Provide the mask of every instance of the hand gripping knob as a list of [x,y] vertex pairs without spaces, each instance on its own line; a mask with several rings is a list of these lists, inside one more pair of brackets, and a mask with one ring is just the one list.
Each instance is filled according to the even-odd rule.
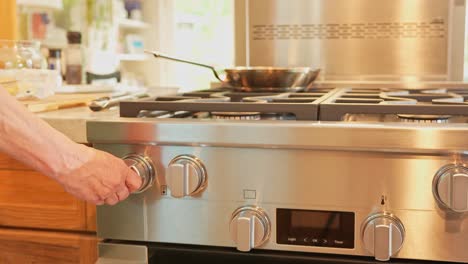
[[123,159],[126,164],[141,177],[142,181],[140,188],[133,193],[141,193],[145,191],[152,186],[156,173],[155,168],[151,160],[144,156],[135,154],[131,154],[124,157]]

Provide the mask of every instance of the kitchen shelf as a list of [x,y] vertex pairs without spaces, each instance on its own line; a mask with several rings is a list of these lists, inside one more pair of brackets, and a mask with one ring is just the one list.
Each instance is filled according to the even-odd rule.
[[63,4],[62,0],[17,0],[17,5],[23,7],[30,9],[37,10],[59,10],[63,9]]
[[127,19],[123,19],[119,21],[119,25],[121,28],[130,29],[145,29],[149,28],[149,24],[138,20]]
[[118,56],[120,61],[147,61],[150,57],[149,55],[145,54],[119,54]]

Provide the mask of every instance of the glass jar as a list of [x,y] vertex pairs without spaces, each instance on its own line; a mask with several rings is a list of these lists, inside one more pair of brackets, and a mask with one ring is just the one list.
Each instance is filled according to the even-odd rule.
[[40,42],[34,41],[24,41],[0,40],[0,87],[5,88],[12,94],[17,96],[17,98],[32,98],[30,97],[43,98],[53,95],[57,87],[61,86],[61,79],[56,71],[47,69],[47,61],[40,49]]
[[3,69],[45,69],[47,64],[45,59],[40,50],[40,43],[36,41],[22,41],[4,40],[0,40],[0,70]]

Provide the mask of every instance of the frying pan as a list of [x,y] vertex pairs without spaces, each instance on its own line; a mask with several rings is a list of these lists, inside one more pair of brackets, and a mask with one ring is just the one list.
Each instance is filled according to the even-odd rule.
[[214,66],[209,65],[165,55],[158,52],[150,51],[144,51],[157,58],[161,58],[194,65],[210,69],[214,75],[223,85],[236,88],[247,91],[282,90],[286,91],[291,90],[296,90],[309,87],[319,74],[320,70],[307,67],[240,67],[226,68],[224,69],[225,77],[221,78]]

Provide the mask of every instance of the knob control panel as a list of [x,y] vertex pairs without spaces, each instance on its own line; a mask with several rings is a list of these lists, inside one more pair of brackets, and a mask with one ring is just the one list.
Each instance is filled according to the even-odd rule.
[[168,187],[171,192],[171,196],[178,198],[181,198],[187,196],[192,196],[204,190],[207,184],[207,175],[205,167],[201,161],[197,158],[193,156],[187,155],[182,155],[173,159],[170,163],[168,167],[166,175],[167,177],[166,179]]
[[401,221],[395,216],[389,213],[384,212],[380,213],[374,214],[367,218],[362,227],[362,237],[363,243],[367,251],[374,255],[375,259],[379,261],[387,261],[400,250],[403,244],[405,236],[405,230]]
[[433,181],[433,193],[436,200],[442,207],[451,211],[459,213],[468,212],[468,168],[461,165],[452,164],[442,167],[436,174]]
[[145,191],[152,186],[155,178],[156,172],[155,168],[151,160],[147,157],[140,155],[135,154],[131,154],[124,157],[123,159],[125,163],[141,177],[142,181],[142,186],[134,193],[141,193]]
[[232,239],[236,244],[239,251],[247,252],[254,248],[262,245],[269,239],[271,231],[271,226],[269,218],[261,208],[254,206],[246,206],[238,208],[233,214],[230,224],[230,231]]

